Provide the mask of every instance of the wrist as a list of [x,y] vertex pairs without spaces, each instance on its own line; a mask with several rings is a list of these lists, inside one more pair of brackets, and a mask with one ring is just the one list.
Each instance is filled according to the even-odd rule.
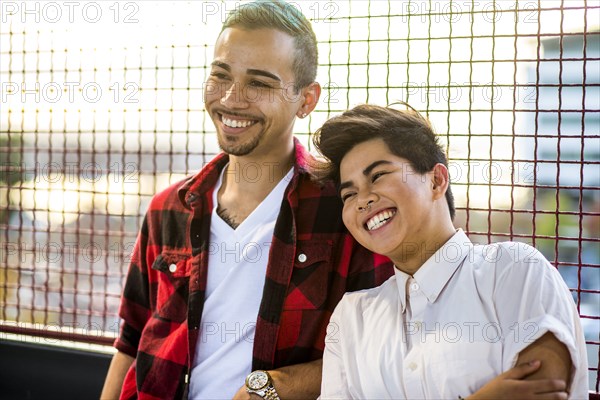
[[280,400],[279,396],[275,388],[273,379],[268,371],[261,370],[257,370],[251,372],[247,377],[245,383],[247,393],[251,395],[254,394],[264,399],[269,400]]

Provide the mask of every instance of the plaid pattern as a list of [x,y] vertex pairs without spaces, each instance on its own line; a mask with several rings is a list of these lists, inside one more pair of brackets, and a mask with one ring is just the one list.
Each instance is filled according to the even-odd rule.
[[[228,161],[228,155],[220,154],[191,179],[171,186],[153,198],[137,241],[123,294],[120,315],[123,320],[120,336],[114,344],[118,350],[136,358],[125,378],[121,398],[165,399],[186,397],[188,371],[193,362],[203,308],[207,273],[212,192],[221,170]],[[311,156],[296,139],[294,175],[285,192],[271,245],[264,291],[257,321],[252,364],[253,369],[272,369],[321,358],[324,350],[327,324],[335,307],[345,292],[378,286],[393,274],[393,267],[387,258],[372,254],[356,243],[343,226],[341,218],[341,202],[333,185],[319,186],[312,181],[308,169]]]

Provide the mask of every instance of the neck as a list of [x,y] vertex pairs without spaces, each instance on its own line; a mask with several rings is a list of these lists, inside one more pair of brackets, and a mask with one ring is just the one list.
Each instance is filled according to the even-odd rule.
[[425,235],[426,239],[416,243],[407,243],[402,245],[398,255],[391,258],[396,268],[410,275],[414,275],[431,256],[437,251],[456,233],[456,229],[451,222],[432,231]]
[[230,156],[229,164],[224,174],[223,189],[229,192],[241,192],[246,196],[263,199],[281,180],[288,172],[294,163],[294,149],[293,142],[291,142],[289,148],[284,151],[274,152],[270,154],[239,156]]

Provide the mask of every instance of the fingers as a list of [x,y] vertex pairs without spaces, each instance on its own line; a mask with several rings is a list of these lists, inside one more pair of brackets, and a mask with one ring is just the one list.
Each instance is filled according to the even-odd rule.
[[535,395],[535,399],[538,400],[567,400],[568,398],[568,393],[563,391],[563,392],[548,393]]
[[565,400],[568,398],[567,385],[564,380],[556,379],[545,379],[525,380],[525,378],[539,369],[541,365],[540,361],[537,360],[521,364],[516,366],[495,378],[486,384],[468,399],[513,399],[518,398],[524,400]]
[[551,400],[555,399],[560,400],[569,398],[568,397],[566,382],[559,379],[538,379],[540,380],[524,381],[525,380],[514,382],[513,380],[515,392],[524,398],[545,399]]
[[534,388],[533,386],[534,393],[539,394],[551,393],[560,392],[567,392],[567,386],[565,381],[560,379],[541,379],[539,380],[529,381],[536,384]]
[[542,363],[538,360],[534,360],[529,362],[518,365],[512,368],[501,375],[506,379],[518,379],[516,380],[522,379],[533,373],[539,369]]

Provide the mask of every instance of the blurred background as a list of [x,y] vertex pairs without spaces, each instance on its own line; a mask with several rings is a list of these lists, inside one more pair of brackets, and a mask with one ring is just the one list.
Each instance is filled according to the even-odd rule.
[[[0,338],[106,350],[118,334],[117,308],[131,250],[151,195],[197,171],[218,152],[214,128],[203,107],[202,96],[216,38],[227,13],[241,2],[217,1],[73,1],[3,1],[0,6]],[[325,89],[316,111],[296,124],[296,134],[310,149],[310,135],[327,119],[359,103],[388,104],[404,100],[430,118],[448,151],[452,184],[458,208],[456,221],[476,243],[513,240],[526,242],[536,247],[557,267],[572,292],[584,325],[590,363],[590,389],[597,393],[600,316],[600,5],[595,1],[385,1],[381,0],[319,1],[292,1],[312,22],[319,42],[320,65],[317,79]]]

